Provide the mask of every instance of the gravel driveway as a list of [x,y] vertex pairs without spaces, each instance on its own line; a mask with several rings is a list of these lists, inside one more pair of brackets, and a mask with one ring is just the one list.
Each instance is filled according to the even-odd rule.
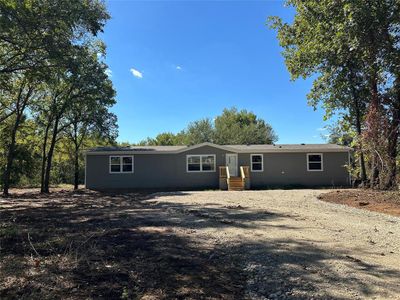
[[166,208],[170,218],[175,218],[177,223],[185,222],[185,228],[191,227],[190,238],[214,250],[208,259],[226,263],[239,264],[245,278],[245,297],[256,299],[400,299],[400,218],[320,201],[316,197],[327,190],[271,190],[267,191],[224,192],[194,192],[171,194],[159,194],[150,201],[154,204]]
[[328,190],[285,190],[226,192],[220,191],[157,193],[102,193],[82,190],[77,192],[59,191],[46,195],[24,191],[9,199],[0,199],[0,299],[230,299],[400,299],[400,218],[321,201],[316,197]]

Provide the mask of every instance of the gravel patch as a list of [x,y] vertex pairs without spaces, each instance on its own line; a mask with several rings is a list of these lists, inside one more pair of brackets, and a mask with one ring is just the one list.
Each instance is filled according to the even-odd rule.
[[329,192],[325,190],[272,190],[268,191],[223,192],[192,192],[180,195],[170,194],[161,194],[155,199],[161,203],[190,204],[191,209],[184,211],[169,209],[172,214],[192,215],[192,226],[195,231],[193,238],[217,247],[222,244],[231,261],[240,264],[246,278],[245,289],[245,296],[250,299],[400,299],[400,218],[341,205],[323,202],[317,199],[318,194]]

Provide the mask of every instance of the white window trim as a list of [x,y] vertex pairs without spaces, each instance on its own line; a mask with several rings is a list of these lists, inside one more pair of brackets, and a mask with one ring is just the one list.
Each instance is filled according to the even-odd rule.
[[[186,172],[189,173],[207,173],[216,172],[216,155],[214,154],[193,154],[189,155],[186,155]],[[209,170],[203,171],[202,168],[202,157],[204,157],[205,156],[213,156],[214,158],[214,170]],[[200,169],[199,171],[195,171],[189,170],[189,158],[192,157],[200,157]]]
[[[113,155],[109,157],[109,173],[112,174],[130,174],[134,173],[134,156],[130,155]],[[123,172],[123,158],[126,158],[124,157],[128,157],[132,158],[132,171],[127,172]],[[120,171],[118,172],[112,172],[111,169],[111,159],[114,158],[120,158]]]
[[[264,170],[264,161],[263,154],[250,154],[250,158],[251,172],[263,172]],[[261,156],[261,170],[253,170],[253,164],[252,157],[254,156]]]
[[[307,171],[312,172],[320,172],[324,171],[324,166],[323,153],[308,153],[306,154],[307,160]],[[310,164],[309,157],[312,155],[320,155],[321,159],[321,169],[318,170],[314,169],[310,169],[309,166],[309,162]],[[311,163],[313,163],[312,161]],[[315,161],[314,163],[316,163]]]

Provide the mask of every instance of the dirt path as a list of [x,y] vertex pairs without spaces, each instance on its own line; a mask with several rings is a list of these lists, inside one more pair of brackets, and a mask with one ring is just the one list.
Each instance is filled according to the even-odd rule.
[[222,245],[229,248],[227,252],[241,260],[247,277],[246,295],[251,298],[317,298],[358,299],[356,298],[400,299],[400,219],[385,215],[320,201],[315,197],[327,191],[300,190],[284,191],[275,190],[271,191],[226,192],[201,192],[182,197],[171,196],[159,197],[159,203],[177,203],[185,205],[189,204],[196,207],[189,212],[203,225],[195,226],[198,239],[213,240],[215,247]]
[[161,193],[148,195],[134,194],[113,195],[85,192],[79,193],[59,192],[47,197],[31,194],[22,194],[14,199],[0,199],[0,298],[80,299],[84,298],[125,299],[316,299],[400,299],[400,218],[321,201],[316,196],[327,191],[309,190],[274,191]]

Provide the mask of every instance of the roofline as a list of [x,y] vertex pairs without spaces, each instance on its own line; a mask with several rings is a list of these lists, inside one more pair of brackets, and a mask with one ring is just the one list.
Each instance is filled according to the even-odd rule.
[[221,145],[216,144],[208,142],[203,142],[205,143],[198,144],[191,146],[188,147],[180,150],[175,151],[176,153],[180,153],[188,151],[202,147],[207,146],[213,147],[219,149],[233,152],[237,152],[235,149],[227,146]]
[[314,149],[316,148],[293,149],[283,149],[279,148],[273,149],[250,149],[240,150],[227,146],[214,144],[209,142],[205,142],[200,144],[189,146],[185,148],[177,150],[171,151],[144,151],[136,150],[116,151],[112,150],[108,151],[93,151],[87,150],[84,155],[121,155],[144,154],[149,154],[147,155],[156,154],[177,154],[182,153],[202,147],[208,146],[227,151],[235,153],[249,153],[247,154],[256,153],[306,153],[315,152],[315,151],[328,153],[349,152],[354,150],[349,147],[344,146],[341,148],[336,149],[328,148],[322,148]]

